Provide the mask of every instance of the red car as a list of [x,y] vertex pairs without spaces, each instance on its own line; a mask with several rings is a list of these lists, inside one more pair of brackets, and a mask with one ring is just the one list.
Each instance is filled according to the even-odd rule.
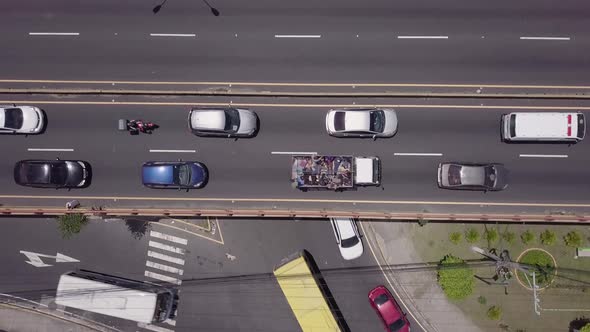
[[396,332],[410,332],[410,324],[399,306],[389,291],[385,286],[378,286],[370,291],[368,295],[369,301],[371,305],[375,310],[381,319],[385,326],[385,331]]

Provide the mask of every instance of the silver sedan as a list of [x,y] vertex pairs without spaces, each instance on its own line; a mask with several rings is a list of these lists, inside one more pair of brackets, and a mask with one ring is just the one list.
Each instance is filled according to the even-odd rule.
[[255,112],[246,109],[224,108],[215,109],[209,108],[194,108],[189,113],[188,121],[189,127],[194,134],[198,136],[237,137],[252,137],[256,135],[259,125],[259,121]]
[[501,164],[494,163],[488,164],[454,163],[440,163],[438,169],[438,187],[446,189],[479,190],[482,191],[499,191],[508,187],[508,170]]
[[397,131],[398,123],[396,112],[391,109],[337,109],[328,111],[326,118],[326,129],[329,135],[337,137],[358,137],[363,138],[367,137],[375,139],[378,138],[386,138],[394,136]]

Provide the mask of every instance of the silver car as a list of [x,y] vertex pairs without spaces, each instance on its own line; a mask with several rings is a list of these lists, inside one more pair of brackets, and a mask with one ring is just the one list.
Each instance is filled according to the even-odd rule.
[[226,108],[213,109],[211,108],[194,108],[189,113],[189,127],[194,134],[198,136],[206,136],[229,137],[241,138],[252,137],[258,133],[259,121],[255,112],[246,109]]
[[37,134],[41,132],[45,124],[45,117],[43,112],[39,108],[32,106],[1,105],[0,105],[0,134],[5,134],[9,133],[16,134]]
[[340,217],[338,218],[330,218],[330,220],[339,249],[342,256],[345,260],[352,260],[361,256],[363,252],[363,246],[361,238],[355,223],[354,219]]
[[398,124],[397,116],[395,111],[391,109],[338,109],[329,111],[326,116],[326,130],[331,136],[342,137],[381,138],[385,138],[394,136],[397,130]]
[[481,190],[482,191],[499,191],[508,187],[508,170],[501,164],[494,163],[490,164],[451,163],[440,163],[438,169],[438,187],[446,189]]

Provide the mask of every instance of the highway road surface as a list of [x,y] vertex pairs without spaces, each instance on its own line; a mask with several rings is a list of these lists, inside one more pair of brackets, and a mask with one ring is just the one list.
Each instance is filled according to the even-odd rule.
[[[143,99],[136,104],[110,103],[105,104],[80,97],[76,98],[45,100],[23,100],[18,102],[37,105],[47,111],[48,125],[46,132],[40,135],[20,136],[5,135],[0,143],[0,150],[11,151],[0,166],[0,192],[4,202],[20,205],[61,205],[67,198],[79,198],[87,207],[93,202],[115,206],[238,207],[307,207],[332,209],[339,208],[366,210],[402,209],[408,211],[450,212],[463,210],[485,211],[480,205],[488,205],[492,208],[516,211],[548,210],[589,211],[587,200],[590,188],[584,184],[589,175],[587,167],[589,145],[585,140],[578,144],[508,144],[500,141],[500,116],[509,110],[518,109],[533,110],[543,106],[543,110],[586,109],[573,102],[529,103],[504,101],[482,107],[478,101],[463,101],[463,105],[441,106],[434,101],[416,101],[412,104],[398,104],[399,132],[391,139],[339,139],[327,135],[324,122],[326,111],[336,104],[343,105],[343,100],[313,100],[313,105],[297,100],[263,98],[257,100],[254,109],[260,117],[261,129],[256,138],[248,139],[199,138],[188,131],[187,116],[192,102],[188,99],[160,99],[156,101]],[[323,154],[376,155],[382,158],[382,187],[367,187],[341,193],[330,191],[302,192],[292,187],[290,181],[290,155],[302,152]],[[17,161],[27,159],[52,159],[56,158],[88,160],[93,170],[92,184],[87,188],[68,191],[22,187],[13,182],[13,167]],[[501,192],[452,191],[439,189],[436,183],[438,163],[448,161],[504,163],[510,172],[509,187]],[[141,185],[140,171],[143,162],[154,160],[174,160],[178,159],[202,161],[210,169],[210,181],[204,189],[187,191],[149,189]],[[141,118],[153,121],[161,126],[154,134],[133,136],[117,130],[118,118]],[[225,102],[221,99],[207,99],[220,105]]]
[[153,80],[186,81],[310,82],[509,83],[532,84],[586,84],[589,65],[587,55],[590,50],[590,3],[577,1],[541,1],[493,2],[458,0],[441,2],[435,0],[419,1],[354,0],[335,1],[210,0],[222,15],[213,16],[203,1],[191,0],[169,0],[155,16],[151,11],[158,1],[130,0],[80,1],[8,0],[0,3],[2,39],[5,46],[0,54],[0,70],[3,78],[24,79]]

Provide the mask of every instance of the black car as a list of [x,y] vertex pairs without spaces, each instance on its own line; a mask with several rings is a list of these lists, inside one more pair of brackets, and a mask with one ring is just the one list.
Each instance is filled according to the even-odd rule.
[[23,160],[16,163],[14,170],[14,178],[16,183],[23,186],[46,188],[82,188],[86,187],[90,184],[91,170],[90,164],[84,161],[68,160]]

